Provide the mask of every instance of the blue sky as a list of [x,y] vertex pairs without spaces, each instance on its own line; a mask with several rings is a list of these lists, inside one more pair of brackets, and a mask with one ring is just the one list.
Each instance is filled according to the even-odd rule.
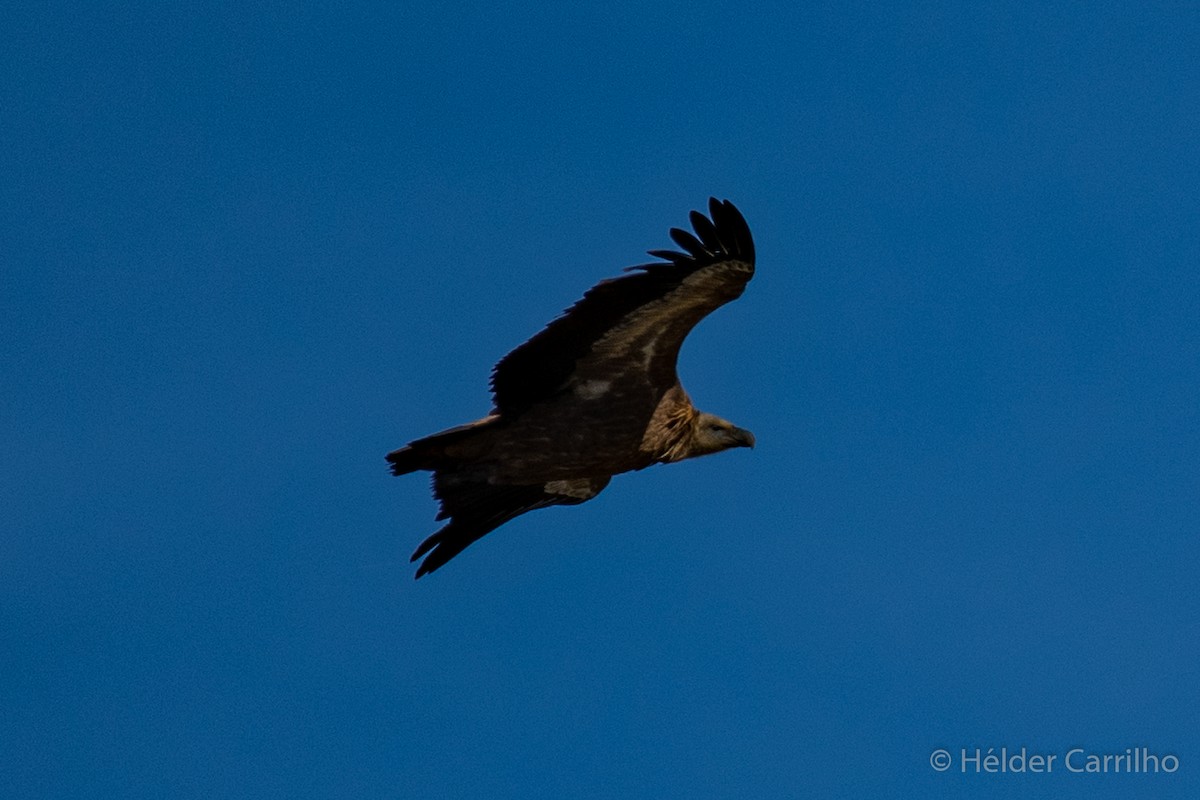
[[[0,541],[0,768],[7,797],[647,797],[1194,797],[1200,794],[1200,322],[1200,60],[1200,15],[1175,4],[1131,3],[529,4],[519,8],[332,4],[49,4],[3,11],[0,350],[6,443],[0,463],[6,523]],[[388,476],[382,455],[409,440],[485,413],[489,367],[600,279],[643,259],[712,194],[735,201],[755,232],[759,271],[743,298],[706,319],[685,344],[679,371],[695,403],[756,432],[759,447],[620,477],[593,503],[523,516],[416,584],[407,555],[436,525],[425,478]],[[1072,775],[1062,764],[1068,750],[1118,754],[1133,746],[1179,758],[1175,774]],[[963,749],[1058,754],[1050,775],[963,773]],[[938,747],[955,761],[945,774],[929,766]]]

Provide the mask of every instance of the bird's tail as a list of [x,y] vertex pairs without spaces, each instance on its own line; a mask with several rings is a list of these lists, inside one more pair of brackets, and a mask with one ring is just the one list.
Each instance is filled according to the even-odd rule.
[[389,463],[392,474],[398,476],[423,469],[431,469],[435,468],[425,452],[414,443],[391,452],[386,455],[386,459]]
[[471,456],[470,440],[477,434],[495,425],[499,419],[495,414],[476,421],[440,432],[414,441],[405,446],[387,454],[386,458],[393,474],[397,476],[420,470],[433,470],[453,464]]

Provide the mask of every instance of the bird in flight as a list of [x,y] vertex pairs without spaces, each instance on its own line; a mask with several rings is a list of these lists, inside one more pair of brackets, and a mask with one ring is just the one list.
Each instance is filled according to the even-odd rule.
[[415,577],[434,571],[484,535],[525,512],[550,506],[579,504],[598,496],[614,475],[739,447],[754,447],[754,435],[717,416],[695,409],[679,381],[675,367],[680,348],[689,331],[711,311],[739,297],[754,273],[754,245],[745,219],[731,202],[709,198],[709,216],[693,210],[689,218],[695,234],[673,227],[669,234],[680,250],[650,250],[656,262],[627,268],[625,276],[601,281],[544,329],[500,360],[490,376],[495,408],[484,418],[413,441],[385,456],[396,476],[424,469],[433,472],[433,494],[441,502],[437,519],[450,521],[420,544],[410,560],[422,559]]

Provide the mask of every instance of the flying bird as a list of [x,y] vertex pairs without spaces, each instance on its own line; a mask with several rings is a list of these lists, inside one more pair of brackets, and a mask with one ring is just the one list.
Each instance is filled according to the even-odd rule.
[[542,331],[497,362],[490,379],[495,408],[483,418],[409,443],[385,456],[396,476],[420,470],[432,471],[433,494],[441,502],[437,519],[450,521],[420,544],[410,560],[422,559],[415,577],[434,571],[484,535],[523,513],[550,506],[580,504],[597,496],[617,474],[709,454],[736,447],[754,447],[754,435],[719,417],[694,408],[676,373],[677,355],[688,332],[711,311],[739,297],[754,273],[754,246],[747,222],[731,202],[709,198],[709,217],[693,210],[689,218],[696,235],[674,227],[669,234],[681,251],[650,250],[656,262],[627,268],[628,275],[601,281]]

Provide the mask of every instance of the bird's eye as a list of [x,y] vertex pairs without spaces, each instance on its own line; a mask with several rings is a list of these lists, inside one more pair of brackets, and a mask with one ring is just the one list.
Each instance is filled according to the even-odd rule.
[[723,430],[722,426],[714,423],[709,425],[709,430],[713,432],[719,432]]

